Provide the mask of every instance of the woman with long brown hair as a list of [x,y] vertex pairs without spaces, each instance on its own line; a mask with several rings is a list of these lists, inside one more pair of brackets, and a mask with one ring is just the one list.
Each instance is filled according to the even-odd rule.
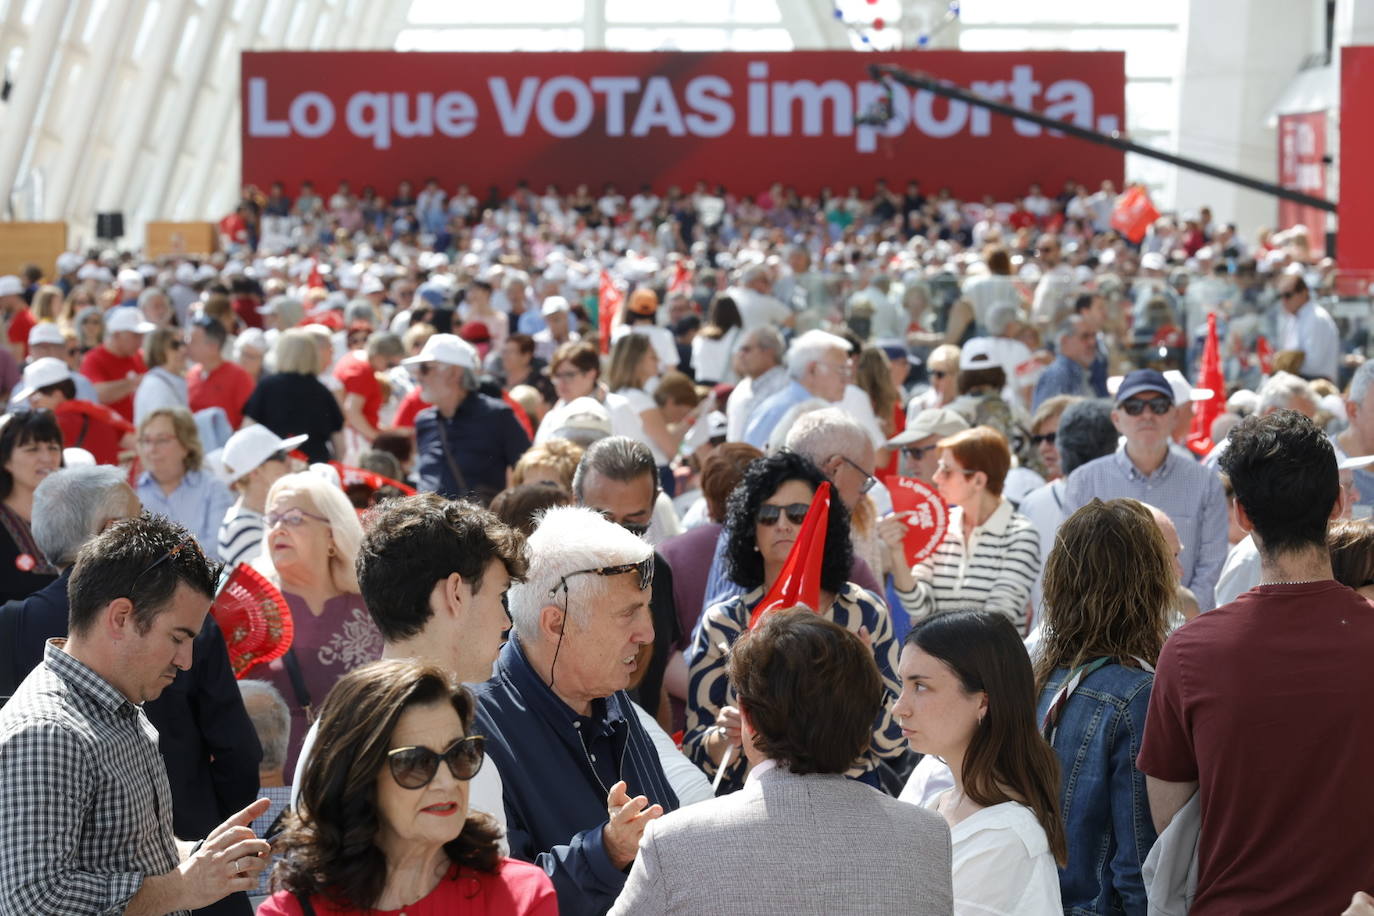
[[1005,615],[995,611],[971,611],[939,615],[918,623],[908,635],[897,667],[903,689],[892,711],[912,749],[944,760],[953,774],[954,786],[936,797],[931,805],[951,827],[955,916],[1012,912],[1021,916],[1062,916],[1057,865],[1068,862],[1067,840],[1058,809],[1059,761],[1036,729],[1033,676],[1030,661],[1017,630]]
[[1143,774],[1135,767],[1153,684],[1153,668],[1164,642],[1178,584],[1174,560],[1151,510],[1133,499],[1093,500],[1063,522],[1046,565],[1044,587],[1045,624],[1036,662],[1037,720],[1060,761],[1065,778],[1060,790],[1060,807],[1071,841],[1069,861],[1060,871],[1061,894],[1066,911],[1088,914],[1145,914],[1148,906],[1140,869],[1155,839]]
[[414,660],[396,659],[363,666],[342,677],[323,706],[316,744],[300,787],[300,811],[290,816],[278,844],[283,854],[272,877],[277,891],[257,912],[269,916],[316,913],[320,916],[388,912],[554,916],[558,909],[551,882],[539,867],[501,856],[499,827],[493,818],[469,808],[469,782],[484,765],[483,739],[471,733],[475,703],[470,693],[443,669]]

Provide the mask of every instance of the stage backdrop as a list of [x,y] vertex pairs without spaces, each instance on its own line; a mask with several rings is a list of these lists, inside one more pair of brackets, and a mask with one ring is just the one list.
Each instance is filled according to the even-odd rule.
[[801,51],[780,53],[619,53],[244,52],[241,69],[243,181],[263,188],[280,179],[291,193],[308,178],[327,196],[341,178],[391,194],[398,180],[437,177],[449,192],[461,181],[481,196],[490,184],[507,191],[523,178],[536,190],[553,181],[565,190],[585,181],[596,194],[607,180],[627,194],[643,182],[689,189],[698,180],[724,184],[731,192],[754,193],[779,180],[810,194],[827,185],[840,195],[852,184],[867,193],[880,176],[899,192],[909,178],[920,178],[927,193],[947,184],[958,198],[1020,195],[1035,180],[1052,196],[1071,178],[1094,188],[1103,180],[1123,181],[1123,153],[897,85],[891,95],[867,76],[867,64],[893,63],[1086,127],[1109,132],[1124,126],[1124,52],[931,52],[879,53]]

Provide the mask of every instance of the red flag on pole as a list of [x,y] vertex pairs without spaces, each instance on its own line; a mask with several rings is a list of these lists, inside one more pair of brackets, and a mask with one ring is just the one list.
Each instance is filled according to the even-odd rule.
[[319,263],[318,259],[312,258],[312,264],[307,279],[307,286],[310,288],[322,288],[326,286],[319,269]]
[[1221,365],[1216,313],[1208,314],[1208,330],[1200,367],[1198,387],[1211,390],[1213,394],[1210,399],[1195,404],[1192,425],[1187,441],[1187,447],[1199,456],[1205,456],[1215,444],[1211,437],[1211,428],[1214,421],[1225,409],[1225,383]]
[[816,491],[797,538],[775,583],[754,609],[749,624],[751,630],[770,611],[804,605],[820,613],[820,573],[823,562],[831,498],[831,484],[823,481]]
[[1132,242],[1138,244],[1145,236],[1149,228],[1160,215],[1152,203],[1148,193],[1142,185],[1133,185],[1117,197],[1111,217],[1111,226]]
[[669,285],[669,293],[674,294],[680,292],[689,293],[691,288],[691,281],[692,273],[688,262],[684,257],[676,262],[673,275]]
[[1266,376],[1273,372],[1273,364],[1274,352],[1266,336],[1260,335],[1256,342],[1256,355],[1258,358],[1261,371]]
[[624,302],[624,294],[615,283],[608,270],[601,271],[598,301],[598,318],[601,354],[609,354],[611,333],[614,320]]

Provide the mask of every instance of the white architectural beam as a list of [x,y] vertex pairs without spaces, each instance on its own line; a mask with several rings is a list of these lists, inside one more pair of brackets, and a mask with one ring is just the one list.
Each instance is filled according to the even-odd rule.
[[20,163],[34,132],[35,120],[45,88],[60,59],[57,51],[64,20],[64,9],[61,3],[48,3],[43,5],[25,48],[18,71],[14,76],[7,114],[8,127],[0,133],[0,215],[8,213]]

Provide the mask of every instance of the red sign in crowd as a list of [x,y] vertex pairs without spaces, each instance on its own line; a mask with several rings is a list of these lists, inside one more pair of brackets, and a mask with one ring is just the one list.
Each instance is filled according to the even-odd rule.
[[1105,179],[1122,182],[1123,154],[929,93],[873,82],[866,68],[876,62],[899,64],[1024,108],[1095,130],[1112,131],[1124,127],[1124,54],[1120,52],[897,52],[797,51],[780,53],[513,53],[245,52],[242,57],[243,181],[263,188],[280,179],[291,194],[305,178],[328,191],[342,178],[389,194],[403,177],[417,183],[433,175],[448,189],[464,181],[480,194],[493,184],[507,192],[522,178],[541,191],[545,184],[634,187],[641,183],[690,187],[700,179],[749,193],[781,180],[808,194],[830,185],[837,193],[883,176],[895,183],[922,176],[966,199],[1021,196],[1032,181],[1056,191],[1069,178],[1093,187]]

